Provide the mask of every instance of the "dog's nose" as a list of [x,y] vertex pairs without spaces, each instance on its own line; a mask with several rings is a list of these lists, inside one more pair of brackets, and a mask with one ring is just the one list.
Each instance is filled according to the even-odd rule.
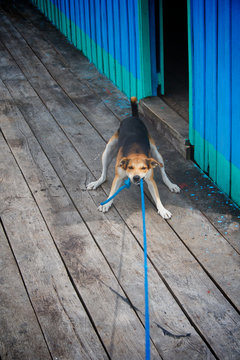
[[138,183],[140,180],[140,176],[136,175],[133,177],[133,181],[136,183]]

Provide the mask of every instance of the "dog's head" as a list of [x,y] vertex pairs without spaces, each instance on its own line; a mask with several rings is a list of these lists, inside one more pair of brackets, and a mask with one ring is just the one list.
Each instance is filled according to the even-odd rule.
[[137,185],[140,183],[140,179],[144,179],[146,177],[151,175],[152,171],[152,169],[156,167],[157,166],[163,167],[163,164],[162,164],[154,159],[145,157],[145,156],[140,155],[138,156],[123,157],[120,161],[120,167],[124,170],[125,170],[126,174],[130,179],[132,183]]

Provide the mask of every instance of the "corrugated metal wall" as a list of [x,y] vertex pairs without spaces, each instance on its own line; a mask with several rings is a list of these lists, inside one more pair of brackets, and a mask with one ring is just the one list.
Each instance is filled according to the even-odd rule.
[[140,98],[152,95],[150,36],[149,33],[149,7],[148,0],[36,0],[32,0],[32,3],[38,7],[63,34],[95,64],[97,68],[109,78],[129,97],[134,95]]
[[190,141],[195,147],[195,160],[199,165],[218,185],[223,191],[229,195],[240,205],[240,102],[239,98],[240,92],[240,0],[189,0],[189,17],[190,47],[190,107]]

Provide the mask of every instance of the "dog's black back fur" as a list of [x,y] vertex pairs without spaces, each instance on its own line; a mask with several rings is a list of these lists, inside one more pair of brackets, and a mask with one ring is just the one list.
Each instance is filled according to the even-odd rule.
[[132,153],[143,153],[149,156],[150,146],[147,129],[144,123],[139,119],[138,112],[137,103],[132,101],[131,100],[132,112],[132,116],[127,118],[122,121],[120,127],[118,131],[118,148],[122,148],[123,156],[125,157]]

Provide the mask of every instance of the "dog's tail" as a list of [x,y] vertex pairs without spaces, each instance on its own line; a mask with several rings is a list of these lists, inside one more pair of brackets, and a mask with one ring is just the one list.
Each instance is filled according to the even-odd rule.
[[138,103],[137,103],[138,101],[136,97],[134,96],[132,97],[131,98],[131,104],[132,112],[132,116],[137,117],[139,117],[138,108]]

